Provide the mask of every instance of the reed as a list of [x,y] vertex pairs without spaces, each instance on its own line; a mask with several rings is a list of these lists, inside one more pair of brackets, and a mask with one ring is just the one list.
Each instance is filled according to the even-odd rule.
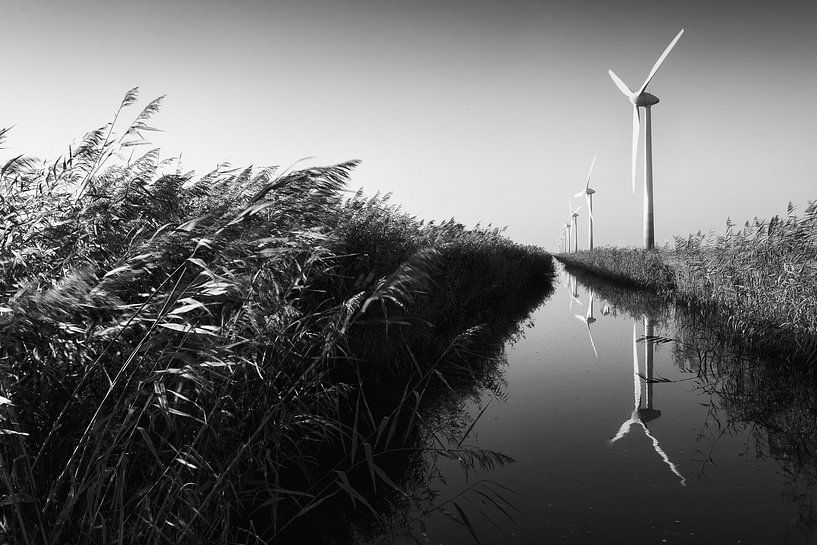
[[435,388],[455,388],[459,376],[477,380],[484,370],[469,368],[470,354],[491,355],[488,346],[510,327],[491,318],[491,310],[503,304],[522,317],[530,299],[547,295],[554,271],[547,253],[510,242],[497,229],[466,229],[455,221],[427,225],[389,205],[386,198],[347,194],[344,188],[357,161],[299,171],[220,167],[202,176],[180,170],[142,139],[162,101],[157,98],[123,125],[139,96],[135,88],[127,93],[111,123],[87,134],[66,156],[50,163],[22,156],[9,159],[0,170],[0,290],[0,434],[1,529],[14,543],[258,543],[284,539],[294,524],[338,498],[369,509],[371,497],[353,476],[363,473],[375,488],[404,492],[378,461],[413,435],[432,433],[422,402]]
[[774,217],[768,221],[755,219],[739,229],[728,219],[724,235],[693,235],[675,240],[675,247],[652,251],[606,248],[556,257],[565,264],[598,275],[651,289],[663,297],[694,307],[714,309],[733,332],[768,348],[786,344],[798,345],[800,354],[813,361],[817,355],[817,299],[813,296],[817,288],[817,203],[811,202],[800,217],[789,203],[786,218]]

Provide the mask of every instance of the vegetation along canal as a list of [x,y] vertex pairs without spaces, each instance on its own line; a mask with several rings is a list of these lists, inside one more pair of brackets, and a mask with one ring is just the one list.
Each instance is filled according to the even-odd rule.
[[[755,236],[724,237],[712,247],[690,237],[667,265],[660,253],[597,248],[583,256],[591,262],[623,263],[648,279],[672,277],[679,292],[697,294],[695,278],[731,278],[736,281],[704,301],[720,315],[664,305],[658,296],[554,270],[556,261],[543,248],[514,243],[498,228],[419,220],[382,196],[348,192],[347,182],[358,161],[297,170],[217,168],[206,175],[164,173],[157,149],[122,164],[114,151],[160,109],[156,98],[118,138],[112,126],[93,131],[48,169],[20,156],[7,162],[0,177],[0,205],[5,232],[0,260],[0,543],[302,544],[391,543],[810,543],[815,537],[815,409],[813,319],[801,309],[814,297],[800,277],[810,272],[814,205],[804,217],[756,224]],[[723,311],[732,294],[749,294],[743,307],[752,322]],[[730,332],[743,322],[747,331],[779,342],[747,344]],[[742,278],[752,259],[783,268]],[[114,119],[136,103],[135,88],[126,94]],[[784,310],[773,316],[761,295],[769,292]],[[581,269],[581,254],[572,252],[574,271]],[[774,347],[774,358],[757,347]]]
[[[446,417],[461,442],[507,455],[515,460],[484,469],[436,454],[436,472],[422,475],[430,481],[427,501],[414,503],[399,517],[410,529],[371,539],[371,543],[813,543],[815,536],[815,400],[810,383],[777,361],[742,353],[739,346],[725,342],[717,329],[709,326],[706,318],[660,304],[651,294],[577,278],[561,269],[555,293],[531,314],[524,330],[506,349],[507,365],[495,368],[499,391],[482,389],[459,408],[459,419]],[[472,428],[463,428],[463,420],[474,423]]]

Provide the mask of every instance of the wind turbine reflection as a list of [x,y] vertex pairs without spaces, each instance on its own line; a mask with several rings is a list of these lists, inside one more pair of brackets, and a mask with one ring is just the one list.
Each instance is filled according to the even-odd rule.
[[572,310],[572,306],[574,301],[579,305],[583,305],[579,299],[578,287],[578,283],[575,277],[569,273],[565,273],[567,278],[566,288],[570,297],[569,309]]
[[[612,444],[627,435],[634,424],[640,425],[644,431],[645,435],[651,440],[653,448],[665,464],[669,467],[670,471],[678,477],[682,486],[686,485],[685,478],[661,447],[656,437],[652,435],[647,426],[648,423],[660,417],[661,412],[653,407],[653,379],[654,327],[651,319],[645,316],[644,320],[645,332],[645,374],[641,375],[639,371],[639,363],[637,345],[637,330],[636,323],[633,324],[633,368],[634,390],[634,408],[629,419],[622,424],[615,436],[611,440]],[[642,391],[642,378],[645,383],[645,387]]]
[[594,295],[592,288],[588,288],[589,296],[588,307],[586,315],[584,316],[578,314],[574,315],[577,319],[585,324],[592,348],[597,359],[598,358],[598,354],[592,335],[591,328],[591,324],[597,320],[594,316]]

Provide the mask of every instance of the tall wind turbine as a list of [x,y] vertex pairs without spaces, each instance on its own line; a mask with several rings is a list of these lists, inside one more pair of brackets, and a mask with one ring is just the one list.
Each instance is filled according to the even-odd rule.
[[595,190],[590,188],[589,185],[593,169],[597,156],[594,156],[587,178],[586,186],[584,190],[576,194],[573,198],[578,198],[584,195],[587,201],[589,212],[589,217],[588,221],[589,225],[588,234],[588,249],[593,251],[593,221],[594,223],[593,213],[592,196],[595,192]]
[[646,249],[654,249],[654,218],[653,195],[652,160],[651,107],[659,102],[658,97],[645,91],[657,71],[684,32],[682,28],[660,56],[642,85],[636,92],[631,91],[627,86],[612,70],[608,70],[609,75],[622,93],[629,99],[633,106],[633,138],[632,161],[632,179],[633,193],[635,189],[637,151],[640,128],[640,120],[639,107],[643,107],[645,111],[645,152],[644,175],[644,244]]
[[581,208],[581,206],[577,207],[574,211],[569,201],[569,206],[570,212],[569,221],[572,217],[573,239],[573,251],[578,253],[578,236],[577,219],[579,215],[578,212]]

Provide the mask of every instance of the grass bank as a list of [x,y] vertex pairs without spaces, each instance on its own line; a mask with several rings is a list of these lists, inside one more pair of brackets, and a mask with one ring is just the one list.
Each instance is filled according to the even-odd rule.
[[[14,543],[259,543],[286,539],[299,522],[333,502],[355,505],[379,517],[372,492],[385,489],[405,495],[387,464],[389,453],[419,450],[411,438],[432,436],[435,430],[424,404],[438,390],[489,382],[492,374],[470,362],[490,360],[517,320],[552,290],[552,260],[544,251],[511,243],[497,228],[465,228],[454,221],[424,224],[382,198],[349,193],[344,189],[356,162],[300,170],[219,168],[202,176],[180,170],[142,139],[161,103],[156,99],[122,125],[137,100],[136,89],[126,95],[112,123],[91,132],[64,157],[50,163],[22,156],[10,158],[0,170],[0,372],[0,471],[2,531]],[[456,458],[489,460],[493,454],[466,449],[461,441],[441,449]]]
[[676,239],[675,247],[649,251],[630,249],[604,248],[555,256],[570,269],[578,270],[614,281],[651,290],[662,297],[694,307],[715,311],[734,333],[767,347],[784,344],[797,346],[801,358],[814,360],[817,355],[817,258],[817,204],[811,203],[800,217],[789,207],[787,218],[775,217],[768,221],[756,220],[739,230],[729,221],[724,235],[695,235]]

